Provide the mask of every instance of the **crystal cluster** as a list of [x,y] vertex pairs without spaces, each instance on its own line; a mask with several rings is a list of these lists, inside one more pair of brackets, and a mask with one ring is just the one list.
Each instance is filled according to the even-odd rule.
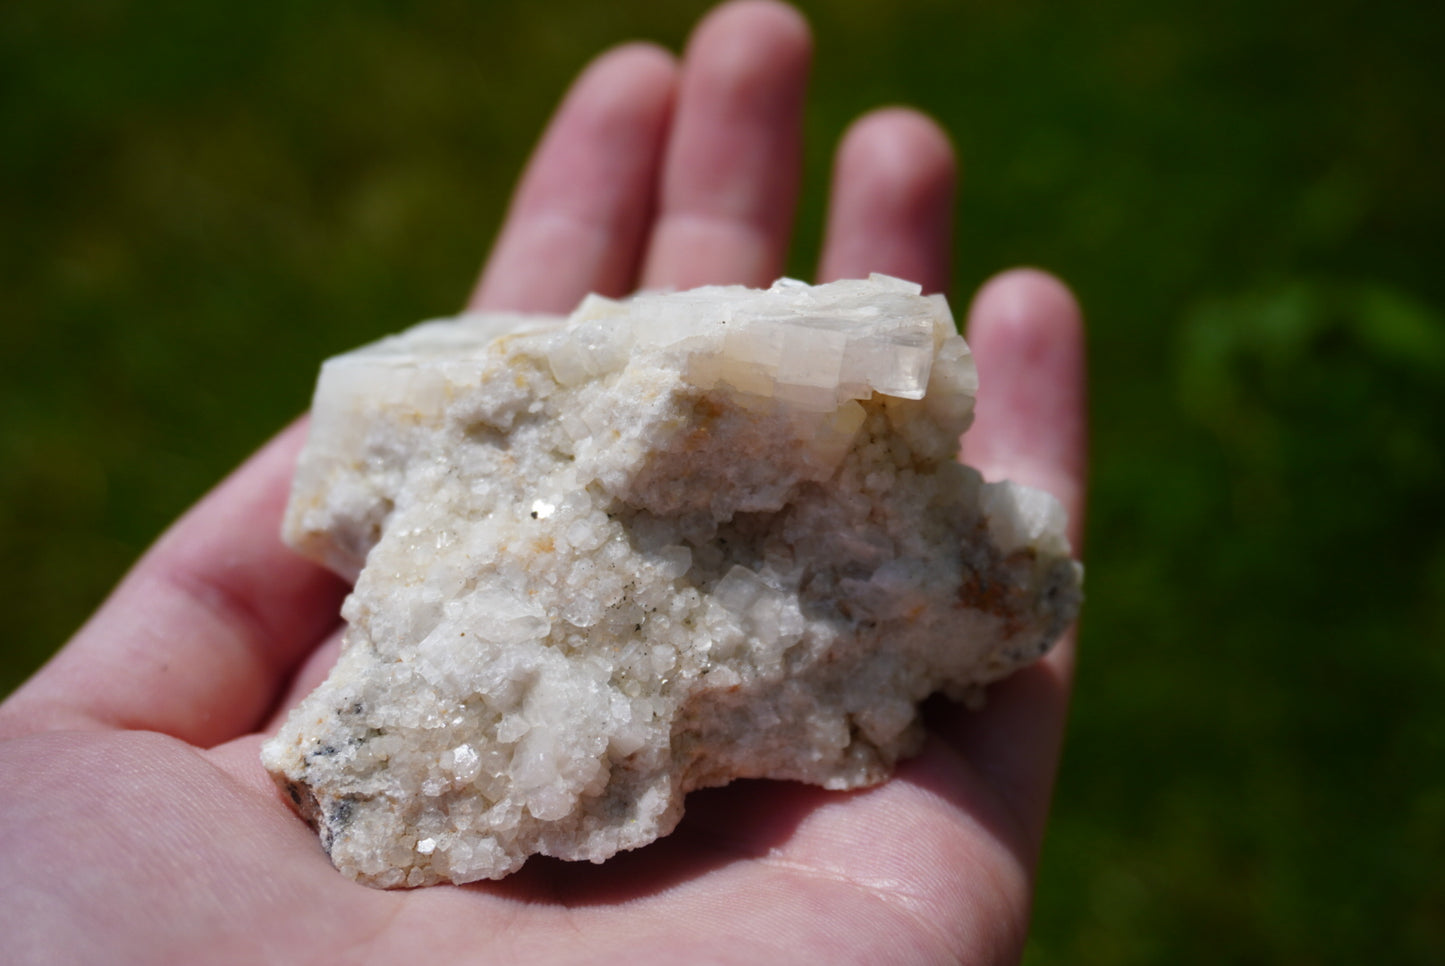
[[482,314],[425,324],[324,364],[284,529],[289,543],[356,582],[342,612],[348,625],[337,667],[264,747],[262,760],[316,829],[335,866],[352,877],[383,888],[502,877],[536,854],[597,861],[668,834],[680,818],[686,791],[749,776],[794,779],[840,790],[878,782],[923,740],[916,704],[936,691],[962,699],[1043,653],[1077,613],[1082,571],[1070,558],[1061,507],[1049,496],[1008,483],[987,483],[954,458],[973,409],[976,369],[943,299],[893,278],[810,286],[784,279],[765,291],[723,286],[616,301],[590,297],[569,318]]

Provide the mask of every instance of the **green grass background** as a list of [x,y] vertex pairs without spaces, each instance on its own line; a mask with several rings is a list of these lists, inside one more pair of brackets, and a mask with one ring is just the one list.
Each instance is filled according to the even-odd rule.
[[[1445,963],[1445,543],[1445,273],[1440,269],[1445,208],[1445,5],[1396,1],[1179,0],[869,2],[805,3],[819,39],[795,275],[814,264],[830,148],[852,115],[885,102],[916,103],[950,128],[964,161],[955,303],[994,270],[1025,261],[1071,280],[1088,311],[1094,440],[1087,605],[1077,700],[1039,890],[1028,964]],[[160,529],[305,403],[320,358],[460,304],[494,233],[512,182],[555,99],[578,68],[606,44],[641,36],[676,47],[706,3],[267,0],[226,5],[174,0],[57,0],[0,7],[0,606],[6,622],[0,693],[14,687],[68,636]]]

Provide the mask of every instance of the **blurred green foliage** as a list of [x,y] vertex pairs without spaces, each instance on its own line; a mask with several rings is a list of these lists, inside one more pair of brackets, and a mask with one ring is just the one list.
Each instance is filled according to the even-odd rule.
[[[955,302],[1004,265],[1040,263],[1073,282],[1089,314],[1095,441],[1086,616],[1079,687],[1027,960],[1030,964],[1445,962],[1445,701],[1445,531],[1445,274],[1438,268],[1445,212],[1444,7],[1398,0],[1042,2],[804,2],[819,39],[795,275],[811,273],[832,143],[858,111],[891,101],[922,105],[952,130],[964,161]],[[604,45],[643,36],[677,47],[706,3],[321,0],[212,5],[165,0],[60,0],[0,7],[0,294],[0,564],[8,632],[0,688],[9,691],[62,642],[164,525],[305,403],[319,359],[462,301],[536,133],[571,75]]]

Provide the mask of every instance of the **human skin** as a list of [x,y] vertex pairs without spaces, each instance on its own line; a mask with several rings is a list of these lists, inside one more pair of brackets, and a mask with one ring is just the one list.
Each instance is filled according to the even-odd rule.
[[[363,963],[408,960],[436,963],[1010,963],[1019,960],[1064,723],[1074,650],[1071,634],[1044,660],[990,689],[987,708],[975,713],[941,702],[930,707],[927,747],[881,786],[844,794],[783,782],[750,781],[690,795],[686,819],[671,837],[598,866],[537,858],[505,881],[382,893],[340,877],[258,764],[259,743],[335,659],[341,582],[283,548],[276,535],[305,421],[284,430],[163,535],[74,639],[0,707],[0,959],[16,963]],[[765,285],[782,272],[796,202],[809,31],[796,11],[770,1],[743,0],[718,7],[698,25],[680,61],[655,46],[629,45],[606,53],[585,70],[564,99],[527,167],[470,304],[479,308],[566,312],[585,293],[716,283]],[[973,298],[966,324],[982,377],[977,419],[963,456],[991,479],[1008,478],[1054,492],[1070,512],[1073,542],[1079,547],[1085,456],[1081,319],[1069,290],[1044,272],[1017,269],[990,280]],[[897,107],[862,116],[837,149],[819,281],[884,272],[946,290],[956,163],[947,138],[927,117]]]

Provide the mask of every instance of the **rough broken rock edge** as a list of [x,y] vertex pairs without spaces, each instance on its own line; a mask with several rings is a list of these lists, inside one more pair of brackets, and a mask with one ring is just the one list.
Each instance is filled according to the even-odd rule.
[[1078,612],[1082,570],[1069,556],[1063,511],[1051,496],[1010,483],[989,483],[955,461],[959,437],[971,420],[977,374],[944,300],[899,280],[878,276],[814,287],[783,279],[767,291],[721,286],[616,302],[591,296],[570,318],[477,314],[426,324],[325,363],[283,530],[291,545],[357,583],[342,611],[348,625],[337,666],[263,748],[263,763],[314,828],[337,869],[371,886],[390,887],[505,877],[533,854],[600,861],[668,834],[682,815],[685,792],[747,776],[792,779],[841,790],[879,782],[923,741],[916,704],[936,691],[962,700],[1044,653]]

